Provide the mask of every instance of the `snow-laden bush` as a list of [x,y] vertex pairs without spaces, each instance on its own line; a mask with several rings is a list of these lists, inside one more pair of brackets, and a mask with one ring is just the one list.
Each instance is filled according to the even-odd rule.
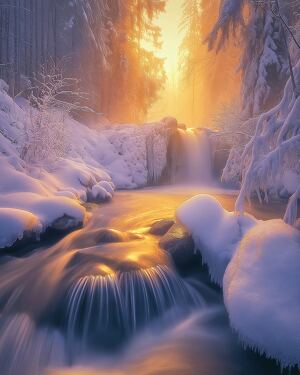
[[65,125],[67,113],[62,110],[50,109],[47,103],[43,103],[37,110],[31,107],[28,109],[29,115],[29,120],[26,129],[26,143],[23,148],[21,156],[26,162],[33,163],[39,163],[46,160],[54,160],[60,157],[64,157],[66,155],[69,148],[67,131]]
[[80,110],[85,109],[81,104],[86,98],[85,94],[78,91],[78,80],[64,77],[61,68],[51,63],[49,67],[42,67],[40,72],[34,79],[34,86],[30,88],[29,105],[23,107],[27,115],[25,131],[26,141],[21,154],[22,158],[29,163],[39,163],[45,160],[54,160],[67,154],[69,147],[67,128],[65,124],[70,114],[74,110]]

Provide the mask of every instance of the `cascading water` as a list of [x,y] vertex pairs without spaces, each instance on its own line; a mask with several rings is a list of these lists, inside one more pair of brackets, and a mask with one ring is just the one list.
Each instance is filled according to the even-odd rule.
[[49,327],[38,327],[31,317],[26,314],[16,314],[14,315],[5,317],[5,316],[0,317],[0,369],[1,375],[40,375],[43,368],[50,365],[55,366],[64,366],[66,362],[65,344],[62,335],[57,331]]
[[157,247],[157,239],[150,235],[116,231],[97,228],[102,216],[103,206],[98,218],[96,215],[86,228],[70,234],[57,244],[43,251],[39,250],[27,257],[8,260],[0,265],[0,304],[1,308],[0,323],[0,369],[4,369],[3,375],[40,375],[47,366],[72,365],[82,356],[91,353],[102,353],[112,350],[118,350],[138,331],[168,313],[170,321],[174,322],[194,309],[203,307],[203,300],[200,294],[177,274],[165,253]]
[[[139,329],[143,328],[157,317],[161,317],[167,312],[171,312],[168,318],[176,320],[182,313],[186,313],[194,308],[203,306],[203,299],[193,288],[182,280],[166,266],[158,266],[150,268],[104,276],[87,276],[80,279],[71,289],[68,297],[67,324],[66,336],[69,344],[68,349],[69,355],[74,356],[74,352],[82,352],[89,349],[114,347],[133,335]],[[74,342],[79,342],[79,347],[75,348]]]
[[207,132],[205,129],[187,128],[186,130],[180,129],[178,130],[180,137],[180,149],[177,151],[180,153],[178,170],[176,180],[196,184],[208,184],[211,182],[212,174],[212,164],[211,143]]
[[[260,362],[244,354],[229,326],[220,293],[207,282],[207,272],[201,279],[201,270],[197,268],[197,277],[191,272],[188,280],[177,273],[168,255],[158,247],[159,238],[149,234],[148,228],[155,219],[173,217],[175,208],[188,197],[169,193],[140,191],[132,193],[124,192],[116,194],[115,201],[96,210],[89,224],[83,229],[70,234],[53,246],[38,250],[22,258],[6,257],[0,263],[0,375],[126,375],[130,374],[153,375],[180,375],[209,374],[228,375],[253,374],[262,375],[266,373],[279,374],[278,367],[261,368]],[[109,225],[122,231],[126,229],[131,232],[109,231],[98,226]],[[246,367],[250,372],[241,372]]]

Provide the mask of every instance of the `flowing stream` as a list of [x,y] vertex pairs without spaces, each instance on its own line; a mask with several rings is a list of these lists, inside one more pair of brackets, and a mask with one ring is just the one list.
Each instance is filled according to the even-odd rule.
[[[53,246],[40,248],[26,255],[1,257],[0,270],[0,372],[4,375],[49,375],[140,374],[144,375],[249,374],[279,374],[280,370],[273,361],[267,360],[243,349],[234,333],[230,329],[223,304],[221,291],[210,283],[205,269],[199,266],[184,275],[179,275],[169,256],[158,247],[159,237],[149,234],[149,228],[155,220],[174,218],[176,207],[188,198],[200,192],[200,189],[183,187],[166,187],[130,192],[117,192],[112,203],[99,206],[93,205],[89,206],[92,216],[86,227],[68,235]],[[250,211],[262,219],[281,216],[283,208],[279,205],[267,208],[254,205]],[[234,197],[210,191],[216,195],[226,209],[233,209]],[[109,228],[115,231],[107,231],[102,228]]]

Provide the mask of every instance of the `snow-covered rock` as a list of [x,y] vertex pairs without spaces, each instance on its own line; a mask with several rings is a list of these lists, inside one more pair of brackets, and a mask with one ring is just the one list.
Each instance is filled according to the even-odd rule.
[[40,234],[50,227],[61,230],[73,229],[84,223],[86,218],[86,210],[78,201],[69,198],[57,196],[44,197],[34,193],[22,192],[24,193],[0,194],[0,248],[8,247],[14,244],[17,240],[21,240],[25,234],[28,236],[34,236],[38,238]]
[[115,126],[111,129],[103,132],[103,135],[110,141],[117,153],[118,157],[111,162],[107,167],[111,174],[113,180],[118,188],[134,188],[146,186],[148,182],[155,183],[158,181],[167,165],[168,142],[172,129],[163,123],[149,123],[141,126],[133,125],[127,125]]
[[279,220],[271,220],[259,224],[253,228],[245,235],[227,269],[224,278],[224,296],[226,307],[228,311],[232,327],[237,331],[241,339],[246,345],[280,361],[282,366],[289,366],[300,363],[300,273],[300,232]]
[[99,183],[99,184],[94,185],[91,190],[91,197],[93,201],[100,202],[106,201],[112,199],[112,194],[108,191]]
[[85,208],[77,201],[64,197],[55,196],[44,197],[37,194],[24,192],[20,194],[16,193],[0,195],[0,207],[9,208],[13,207],[14,208],[30,212],[38,217],[43,226],[48,227],[56,220],[66,215],[75,219],[79,222],[83,223],[85,218]]
[[0,208],[0,248],[8,247],[14,244],[17,240],[21,240],[25,236],[30,234],[34,234],[37,238],[42,231],[43,227],[38,217],[30,212],[24,210],[9,208]]
[[238,217],[235,213],[226,211],[217,200],[217,199],[208,195],[201,194],[192,198],[181,205],[177,211],[177,216],[179,220],[189,231],[192,235],[196,245],[202,256],[203,262],[208,265],[210,275],[213,281],[222,286],[223,276],[226,268],[244,234],[257,223],[255,218],[247,214]]

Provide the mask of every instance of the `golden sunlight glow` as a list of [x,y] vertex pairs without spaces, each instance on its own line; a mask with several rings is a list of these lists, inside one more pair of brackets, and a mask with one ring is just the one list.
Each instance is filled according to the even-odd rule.
[[177,70],[178,64],[178,52],[182,37],[181,33],[179,31],[179,24],[180,26],[182,8],[183,0],[168,0],[166,6],[166,11],[160,15],[156,23],[161,27],[162,33],[162,48],[158,51],[157,55],[165,59],[165,67],[168,78],[170,80]]
[[180,31],[180,26],[182,14],[182,7],[185,0],[167,0],[165,11],[157,19],[156,24],[161,27],[162,44],[161,48],[154,50],[155,54],[165,60],[164,63],[167,79],[164,90],[160,94],[160,98],[153,106],[148,113],[147,120],[150,121],[154,121],[171,114],[177,118],[180,114],[176,109],[178,100],[177,95],[177,91],[179,72],[178,73],[179,57],[179,48],[183,38],[183,35]]
[[115,271],[106,265],[104,264],[99,264],[97,267],[101,272],[107,275],[111,275],[115,274]]
[[[145,120],[150,122],[155,121],[167,116],[175,117],[179,122],[191,127],[213,127],[216,114],[237,102],[240,90],[240,77],[235,68],[239,63],[240,48],[234,44],[228,46],[225,50],[218,53],[209,50],[207,44],[203,43],[204,38],[209,34],[217,18],[220,0],[216,0],[216,6],[212,5],[210,11],[203,18],[200,11],[196,22],[200,29],[195,30],[198,46],[192,45],[187,37],[193,28],[181,29],[184,7],[184,0],[167,0],[165,12],[161,13],[155,23],[161,28],[162,44],[161,48],[156,48],[145,44],[145,48],[151,50],[159,57],[163,59],[167,78],[164,87],[160,92],[158,99],[152,106],[148,112]],[[180,50],[181,48],[181,57],[187,55],[189,60],[180,61]],[[191,48],[191,56],[185,52]],[[193,61],[197,61],[197,66],[193,65]]]

